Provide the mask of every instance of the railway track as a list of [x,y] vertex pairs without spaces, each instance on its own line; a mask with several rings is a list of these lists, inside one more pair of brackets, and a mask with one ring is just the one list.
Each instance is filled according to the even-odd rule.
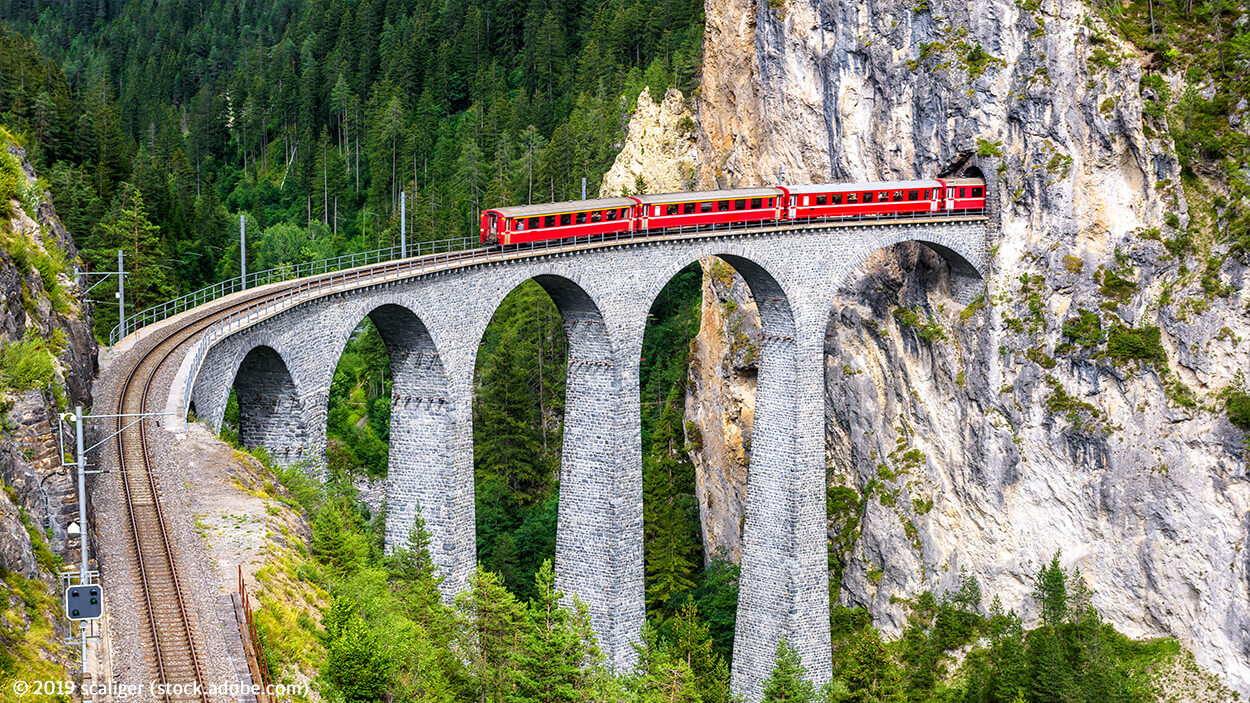
[[[135,578],[141,592],[139,607],[140,629],[146,640],[146,655],[160,687],[158,699],[164,701],[200,701],[208,703],[204,644],[196,632],[197,625],[181,578],[177,559],[161,503],[158,482],[154,473],[146,420],[126,427],[132,418],[118,417],[116,423],[118,459],[130,530],[130,550]],[[175,327],[140,358],[125,380],[116,412],[121,416],[152,412],[149,404],[153,383],[161,369],[178,350],[219,319],[282,290],[277,288],[246,298]],[[382,275],[401,269],[399,265],[390,263],[369,267]],[[442,261],[462,259],[454,254],[450,258],[444,255]]]

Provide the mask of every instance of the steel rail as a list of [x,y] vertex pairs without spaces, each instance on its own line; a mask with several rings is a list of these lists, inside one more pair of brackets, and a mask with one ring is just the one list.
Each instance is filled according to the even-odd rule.
[[[196,649],[196,638],[188,612],[160,499],[144,425],[141,421],[138,428],[122,427],[123,416],[145,412],[153,381],[168,359],[181,347],[221,316],[258,298],[264,297],[264,291],[254,296],[187,322],[156,344],[141,357],[127,376],[119,398],[116,436],[119,465],[133,539],[140,588],[143,594],[142,603],[159,683],[163,685],[161,700],[173,701],[169,685],[195,683],[201,693],[196,698],[207,701],[203,667]],[[183,667],[191,673],[193,682],[171,681],[175,661],[168,661],[169,632],[162,632],[162,618],[158,617],[159,602],[155,601],[153,591],[173,591],[172,599],[176,607],[174,645],[184,645],[173,652],[188,656],[191,662]],[[168,568],[168,583],[154,584],[154,570],[162,564],[149,562],[152,557]],[[151,500],[150,515],[141,516],[141,503],[140,488],[146,489]],[[136,398],[133,384],[146,370],[147,374]],[[139,462],[128,462],[127,452],[136,450]],[[140,522],[154,531],[140,530]],[[148,538],[146,557],[144,536]],[[146,482],[137,477],[141,471]],[[150,544],[154,537],[160,544]],[[137,431],[138,437],[127,437]]]

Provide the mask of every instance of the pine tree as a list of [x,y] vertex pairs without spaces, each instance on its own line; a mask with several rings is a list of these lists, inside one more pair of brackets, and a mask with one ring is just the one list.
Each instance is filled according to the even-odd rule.
[[692,601],[686,601],[675,616],[666,622],[665,626],[669,634],[670,647],[674,655],[683,659],[690,668],[695,679],[701,701],[705,703],[729,703],[733,698],[729,685],[730,681],[728,666],[724,658],[716,651],[708,626],[700,620],[696,604]]
[[329,641],[323,675],[339,692],[345,701],[366,703],[380,700],[388,688],[390,673],[390,663],[385,656],[386,648],[382,647],[372,631],[358,614],[353,613],[337,628],[337,634]]
[[670,398],[652,435],[651,448],[644,460],[643,477],[644,505],[644,534],[647,547],[644,555],[648,608],[655,612],[671,614],[677,597],[694,587],[700,555],[697,515],[693,509],[693,470],[687,463],[678,432],[681,426],[676,402],[680,388],[674,387]]
[[989,662],[991,669],[991,690],[994,701],[1005,703],[1023,695],[1024,691],[1028,689],[1028,661],[1024,647],[1024,635],[1021,621],[1014,611],[1003,616],[1001,604],[996,596],[991,610]]
[[[563,594],[555,589],[552,562],[548,560],[543,562],[534,578],[537,595],[526,610],[523,629],[513,662],[515,687],[508,698],[509,703],[572,703],[583,700],[588,686],[588,675],[581,665],[593,656],[595,644],[586,638],[584,629],[579,628],[574,615],[560,605]],[[575,608],[585,611],[583,604],[575,603]]]
[[807,671],[802,665],[798,651],[784,640],[780,640],[777,647],[772,672],[763,685],[763,703],[810,703],[815,700],[816,693],[814,685],[807,678]]
[[393,550],[387,561],[390,582],[393,590],[402,595],[406,607],[414,621],[437,633],[443,633],[452,627],[440,596],[440,588],[443,578],[437,571],[429,552],[432,536],[426,527],[419,503],[415,510],[413,526],[404,545]]
[[1056,552],[1049,564],[1040,571],[1035,582],[1034,596],[1038,601],[1041,608],[1041,618],[1044,625],[1057,626],[1066,620],[1068,615],[1066,577],[1059,563],[1059,553]]
[[698,687],[693,672],[682,656],[676,655],[661,639],[653,627],[645,624],[642,636],[642,644],[635,644],[639,660],[635,672],[627,684],[637,703],[701,703]]
[[522,607],[503,585],[500,577],[479,567],[470,579],[468,588],[456,597],[456,605],[460,618],[458,648],[467,664],[468,674],[475,698],[481,703],[503,703],[511,688],[514,675],[512,666],[517,644],[517,630],[523,616]]
[[856,696],[853,700],[887,703],[907,703],[904,692],[902,671],[874,628],[866,628],[853,636],[849,653],[843,665],[842,677],[846,682],[849,691]]

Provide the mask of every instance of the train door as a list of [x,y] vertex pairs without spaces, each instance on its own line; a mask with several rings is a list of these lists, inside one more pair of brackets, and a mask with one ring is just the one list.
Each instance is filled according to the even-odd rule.
[[789,198],[789,206],[788,210],[787,219],[795,219],[797,211],[796,209],[798,197],[797,195],[791,195]]
[[932,196],[929,199],[930,202],[929,211],[934,212],[938,211],[939,205],[940,189],[931,189],[927,192]]
[[944,209],[949,212],[954,210],[954,199],[955,187],[946,187],[946,200]]
[[488,237],[487,242],[491,244],[495,244],[499,243],[499,216],[495,213],[488,213]]

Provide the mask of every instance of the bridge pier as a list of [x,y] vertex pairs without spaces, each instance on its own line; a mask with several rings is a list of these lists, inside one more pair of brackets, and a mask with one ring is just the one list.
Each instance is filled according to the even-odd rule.
[[631,643],[638,641],[645,618],[644,589],[640,418],[638,412],[638,355],[622,354],[593,300],[574,283],[559,277],[540,276],[535,279],[548,293],[561,313],[569,343],[555,564],[556,587],[568,598],[576,598],[589,606],[592,624],[607,662],[621,672],[631,669],[637,658]]
[[759,310],[762,329],[751,454],[748,476],[732,680],[733,691],[751,701],[762,699],[764,682],[771,672],[778,643],[783,640],[799,652],[810,678],[820,686],[831,677],[827,556],[825,518],[824,364],[823,349],[812,330],[813,320],[798,319],[781,287],[766,271],[751,261],[722,255],[746,279]]
[[385,537],[387,550],[407,544],[418,508],[432,538],[428,552],[444,578],[442,589],[448,601],[466,585],[476,563],[472,451],[471,386],[462,382],[454,393],[440,355],[425,325],[411,310],[390,303],[368,313],[387,347],[392,379],[391,418],[386,490],[387,502]]

